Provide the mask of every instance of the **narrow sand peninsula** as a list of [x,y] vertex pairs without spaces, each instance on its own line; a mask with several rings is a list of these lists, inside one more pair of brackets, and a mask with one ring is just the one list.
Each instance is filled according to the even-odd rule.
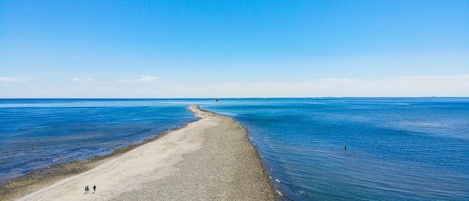
[[[189,124],[185,127],[167,134],[156,140],[138,147],[122,155],[112,159],[88,171],[59,181],[49,186],[20,198],[19,200],[111,200],[274,200],[274,193],[265,174],[261,163],[253,147],[246,138],[246,130],[230,118],[204,111],[195,106],[189,107],[200,119]],[[85,185],[89,185],[92,193],[92,186],[97,185],[96,193],[83,194]]]

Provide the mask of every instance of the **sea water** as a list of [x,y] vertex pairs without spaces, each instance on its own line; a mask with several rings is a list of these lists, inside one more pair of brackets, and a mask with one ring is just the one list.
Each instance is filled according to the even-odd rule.
[[203,108],[233,117],[249,130],[249,138],[256,147],[278,193],[283,200],[469,200],[469,98],[306,98],[304,99],[227,99],[215,104],[204,104]]
[[2,182],[51,165],[111,153],[114,149],[142,141],[181,126],[196,119],[187,106],[200,103],[202,107],[234,118],[249,130],[249,139],[255,145],[277,191],[283,200],[469,200],[469,98],[298,98],[294,99],[220,99],[219,103],[211,99],[180,99],[174,100],[148,99],[124,100],[112,99],[48,99],[44,100],[28,99],[0,99],[0,177]]
[[187,108],[191,101],[144,99],[137,99],[133,100],[125,99],[28,99],[0,99],[0,184],[35,170],[41,169],[53,165],[112,153],[114,149],[137,143],[182,126],[197,118]]

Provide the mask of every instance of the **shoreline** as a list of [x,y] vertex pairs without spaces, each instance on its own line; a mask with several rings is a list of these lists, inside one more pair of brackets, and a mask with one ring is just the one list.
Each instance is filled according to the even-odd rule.
[[226,115],[216,113],[202,108],[198,105],[197,104],[197,108],[202,111],[205,112],[224,117],[230,119],[235,123],[244,131],[245,135],[244,137],[248,142],[254,149],[255,153],[255,157],[256,157],[258,161],[260,161],[264,174],[269,178],[268,182],[274,195],[275,200],[281,200],[281,197],[283,197],[283,195],[279,189],[272,183],[273,179],[271,175],[271,171],[269,169],[264,163],[264,162],[260,156],[257,146],[253,143],[249,137],[249,130],[240,123],[233,118]]
[[[116,150],[111,154],[54,166],[38,171],[47,174],[49,168],[58,170],[65,169],[69,166],[75,167],[64,173],[35,179],[26,187],[18,187],[12,191],[5,194],[2,200],[28,200],[32,198],[36,200],[65,199],[70,200],[143,200],[148,200],[154,198],[158,200],[180,200],[175,197],[193,199],[194,193],[202,200],[229,200],[236,199],[275,200],[276,195],[266,170],[255,147],[247,136],[248,130],[231,118],[202,109],[197,106],[191,106],[190,110],[199,118],[178,129],[166,132],[138,144],[130,145]],[[99,193],[95,195],[83,196],[84,185],[76,184],[88,180],[97,183]],[[11,183],[19,185],[24,181],[15,178]],[[182,185],[186,187],[177,192],[170,186],[177,187]],[[34,178],[34,174],[29,174],[21,177],[28,181],[27,177]],[[64,189],[75,192],[63,195]],[[115,168],[119,166],[127,166],[123,168]],[[134,167],[136,162],[141,164]],[[152,186],[150,191],[147,186]],[[224,131],[228,134],[223,136]],[[147,156],[147,152],[152,154]]]
[[61,180],[90,170],[101,164],[120,156],[138,147],[157,140],[174,131],[185,128],[186,126],[201,119],[198,116],[197,118],[176,129],[168,130],[153,137],[144,140],[144,141],[134,144],[127,145],[113,150],[110,154],[94,156],[86,159],[70,161],[65,163],[57,164],[41,169],[33,171],[21,176],[8,181],[0,186],[0,200],[11,201],[17,199],[54,183]]

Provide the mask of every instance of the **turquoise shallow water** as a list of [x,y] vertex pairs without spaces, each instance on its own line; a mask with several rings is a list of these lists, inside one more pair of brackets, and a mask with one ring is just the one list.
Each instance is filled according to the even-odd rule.
[[233,117],[249,130],[249,137],[257,149],[271,177],[273,183],[284,200],[469,200],[469,98],[299,98],[295,99],[221,99],[219,103],[209,99],[97,99],[38,99],[0,99],[0,183],[32,171],[52,165],[109,153],[116,148],[142,141],[195,120],[194,115],[186,108],[192,104],[201,104],[202,108]]
[[281,194],[284,200],[469,200],[469,99],[465,98],[325,98],[311,99],[241,99],[223,100],[217,104],[203,105],[204,108],[233,117],[247,127],[250,133],[249,137],[257,148],[272,177],[273,183]]

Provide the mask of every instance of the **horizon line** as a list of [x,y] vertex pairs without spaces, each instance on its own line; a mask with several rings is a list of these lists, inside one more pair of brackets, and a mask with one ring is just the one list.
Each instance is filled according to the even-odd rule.
[[44,99],[57,100],[64,99],[62,100],[71,99],[78,99],[111,100],[119,100],[117,99],[126,100],[124,99],[131,100],[157,100],[186,99],[292,99],[325,98],[469,98],[469,96],[309,96],[297,97],[291,96],[293,97],[0,97],[0,99]]

